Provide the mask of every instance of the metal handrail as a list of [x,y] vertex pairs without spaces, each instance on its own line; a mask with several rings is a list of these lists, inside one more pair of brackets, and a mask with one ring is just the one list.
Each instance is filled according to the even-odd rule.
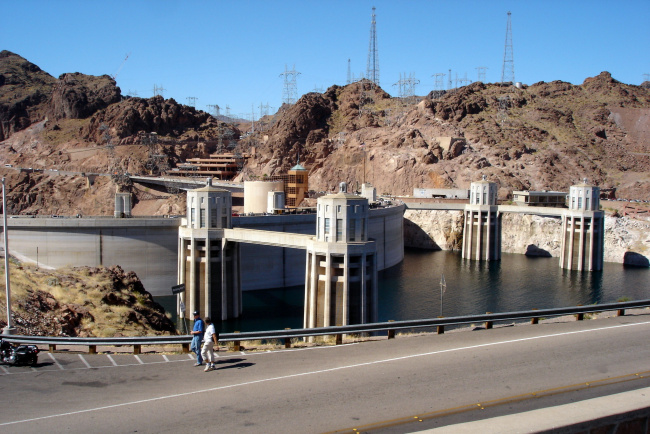
[[[264,331],[225,333],[220,334],[219,342],[233,342],[236,350],[241,341],[282,339],[287,340],[292,338],[331,335],[340,336],[344,334],[365,333],[384,331],[393,332],[397,330],[461,325],[484,322],[491,327],[493,322],[529,319],[538,319],[544,317],[553,317],[576,314],[580,320],[582,315],[589,313],[618,310],[620,315],[624,314],[625,309],[650,307],[650,299],[634,301],[534,310],[451,317],[445,318],[393,321],[353,325]],[[54,337],[11,335],[1,335],[2,339],[11,342],[50,345],[51,350],[54,345],[81,345],[90,347],[93,353],[97,346],[114,346],[133,345],[138,354],[142,345],[167,345],[182,344],[184,349],[189,348],[192,335],[99,338],[89,337]]]

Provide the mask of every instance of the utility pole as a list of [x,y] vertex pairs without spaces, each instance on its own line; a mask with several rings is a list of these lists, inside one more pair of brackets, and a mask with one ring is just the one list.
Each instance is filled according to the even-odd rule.
[[6,292],[7,325],[3,330],[3,335],[11,335],[15,333],[15,329],[12,325],[11,306],[9,260],[7,221],[7,212],[5,186],[5,179],[3,176],[2,181],[2,198],[3,212],[4,258]]
[[348,58],[347,76],[347,83],[345,84],[351,84],[352,82],[351,64],[351,60],[349,59]]
[[505,42],[504,57],[502,69],[501,83],[508,82],[515,83],[514,61],[513,56],[512,30],[511,25],[511,13],[509,10],[507,13],[507,26]]
[[367,71],[366,78],[378,86],[380,85],[379,78],[379,64],[377,44],[376,23],[376,16],[375,12],[376,8],[372,7],[372,12],[369,47],[367,65]]

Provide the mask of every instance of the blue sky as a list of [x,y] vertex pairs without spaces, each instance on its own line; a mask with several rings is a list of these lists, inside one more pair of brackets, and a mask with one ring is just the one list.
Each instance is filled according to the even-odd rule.
[[115,74],[122,92],[151,98],[154,85],[165,87],[164,95],[187,105],[187,97],[196,97],[196,108],[206,110],[208,104],[229,105],[231,114],[250,117],[253,106],[257,118],[260,104],[270,104],[273,113],[282,103],[284,65],[301,73],[297,78],[298,96],[318,88],[346,84],[349,58],[354,76],[365,74],[368,51],[372,7],[376,6],[380,84],[389,94],[397,96],[400,73],[420,79],[415,94],[424,95],[434,88],[434,73],[449,73],[477,81],[477,66],[487,67],[486,82],[498,82],[501,78],[508,10],[512,12],[513,55],[516,81],[527,83],[560,80],[577,84],[606,70],[623,83],[640,84],[650,69],[650,0],[533,1],[424,1],[308,0],[296,1],[120,0],[102,1],[4,0],[0,2],[0,47],[21,55],[55,77],[68,71],[94,75]]

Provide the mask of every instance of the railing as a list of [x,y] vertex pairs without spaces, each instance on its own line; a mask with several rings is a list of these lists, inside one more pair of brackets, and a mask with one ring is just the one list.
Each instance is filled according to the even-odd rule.
[[[264,340],[283,340],[286,348],[290,347],[292,338],[323,336],[335,336],[335,344],[341,344],[343,334],[387,332],[388,339],[395,338],[395,330],[409,330],[436,327],[437,333],[442,335],[446,326],[454,326],[478,323],[484,323],[486,329],[492,329],[494,322],[530,319],[531,324],[538,324],[540,318],[545,318],[576,314],[576,320],[583,320],[585,314],[598,312],[617,311],[617,316],[624,316],[626,309],[650,307],[650,299],[633,301],[570,307],[499,313],[488,313],[481,315],[460,316],[456,317],[398,321],[341,326],[246,332],[224,333],[219,336],[219,342],[233,342],[233,351],[240,351],[241,341]],[[181,345],[184,353],[189,352],[192,335],[141,337],[94,338],[29,336],[15,335],[2,335],[1,338],[10,342],[48,345],[50,351],[56,351],[56,345],[72,345],[88,346],[91,354],[96,353],[97,346],[133,346],[133,354],[140,354],[142,345]]]

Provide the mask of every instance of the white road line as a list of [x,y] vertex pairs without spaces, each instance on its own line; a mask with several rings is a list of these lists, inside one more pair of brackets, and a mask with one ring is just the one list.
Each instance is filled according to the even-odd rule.
[[118,366],[118,365],[115,361],[110,354],[106,354],[107,358],[109,359],[113,366]]
[[81,360],[85,365],[86,367],[90,369],[91,367],[91,365],[87,362],[83,356],[83,355],[80,354],[78,355]]
[[650,322],[644,322],[627,324],[583,330],[522,338],[448,349],[384,359],[361,363],[341,366],[337,367],[267,378],[245,382],[175,394],[162,396],[81,410],[8,422],[0,423],[0,426],[5,426],[41,420],[87,413],[104,410],[182,397],[257,384],[294,378],[327,373],[385,363],[421,357],[486,347],[495,346],[541,339],[566,336],[575,334],[595,332],[613,329],[643,325],[650,325]]
[[165,362],[169,362],[170,361],[167,356],[163,354],[162,356],[165,361]]
[[188,354],[189,359],[193,360],[194,359],[194,355],[190,354]]
[[138,355],[134,355],[134,357],[139,363],[140,364],[145,364],[140,358]]
[[53,360],[55,364],[60,370],[64,370],[63,366],[56,360],[53,354],[48,352],[49,353],[47,353],[50,358],[51,359]]
[[0,365],[0,369],[6,374],[10,374],[10,373],[5,367]]

